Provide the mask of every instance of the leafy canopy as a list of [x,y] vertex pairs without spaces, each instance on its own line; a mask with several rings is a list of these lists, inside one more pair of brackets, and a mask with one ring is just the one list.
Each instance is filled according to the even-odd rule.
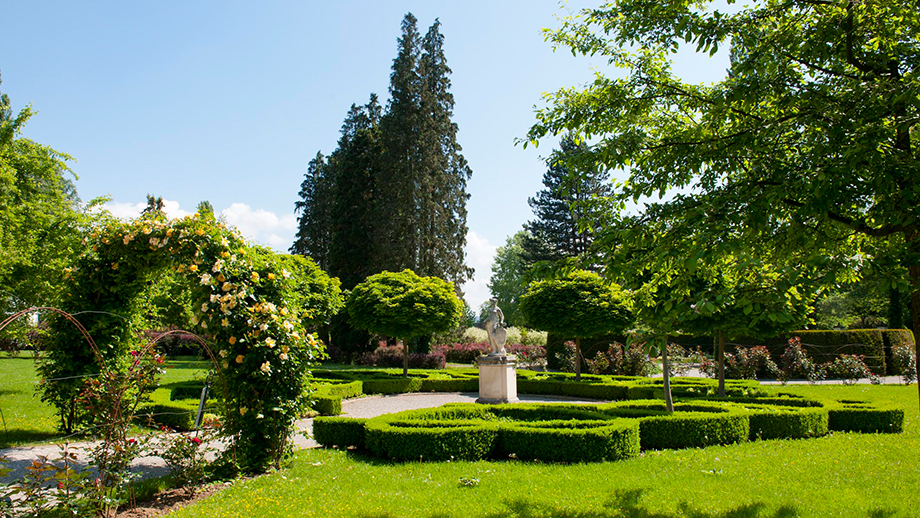
[[[573,133],[595,144],[575,159],[623,170],[629,178],[619,186],[613,211],[621,210],[625,201],[638,201],[657,194],[674,196],[654,208],[667,216],[679,218],[712,235],[736,232],[740,242],[774,254],[773,263],[785,254],[800,253],[807,269],[822,257],[849,268],[856,256],[886,264],[892,284],[904,287],[909,272],[915,290],[920,284],[920,163],[917,154],[920,102],[920,12],[894,0],[850,1],[760,0],[728,13],[715,7],[715,2],[675,0],[618,0],[564,19],[561,28],[546,32],[553,44],[579,54],[604,56],[625,75],[611,78],[599,72],[586,88],[566,88],[547,96],[548,107],[539,111],[528,137],[533,141],[548,134]],[[729,46],[731,62],[725,78],[712,84],[689,84],[672,73],[674,50],[688,44],[707,54]],[[683,244],[678,254],[686,260],[715,254],[709,239]],[[920,320],[920,295],[914,298],[915,327]]]
[[631,322],[631,315],[627,306],[627,296],[618,285],[606,283],[599,275],[590,272],[578,270],[567,274],[560,278],[535,281],[530,284],[527,291],[522,298],[520,308],[528,324],[534,328],[573,337],[582,338],[614,332],[622,332]]
[[435,277],[421,277],[408,269],[401,272],[383,272],[371,276],[354,288],[349,295],[346,307],[354,325],[373,333],[400,338],[404,340],[432,333],[446,331],[457,326],[462,315],[463,306],[456,294],[453,284]]

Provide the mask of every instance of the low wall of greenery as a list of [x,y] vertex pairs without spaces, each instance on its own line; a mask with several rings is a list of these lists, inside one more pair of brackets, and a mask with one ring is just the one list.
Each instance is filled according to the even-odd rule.
[[314,435],[319,443],[328,447],[353,447],[366,450],[378,457],[402,461],[434,461],[520,458],[554,462],[589,462],[626,459],[637,456],[641,450],[679,449],[770,439],[801,439],[826,435],[828,431],[879,432],[897,433],[903,430],[903,409],[877,408],[863,402],[843,401],[820,401],[777,395],[763,398],[740,397],[723,400],[702,399],[675,404],[675,413],[667,413],[662,402],[654,400],[626,401],[587,405],[565,404],[525,404],[503,405],[452,404],[433,409],[413,410],[366,419],[323,417],[314,420]]

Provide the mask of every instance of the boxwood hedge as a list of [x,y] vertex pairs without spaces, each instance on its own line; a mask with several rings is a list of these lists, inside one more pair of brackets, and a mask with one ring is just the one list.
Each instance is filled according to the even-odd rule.
[[668,414],[662,402],[655,400],[624,401],[599,404],[532,404],[498,405],[452,404],[433,409],[415,410],[386,415],[367,420],[324,418],[315,420],[314,430],[317,441],[324,446],[348,446],[365,447],[377,456],[397,460],[503,459],[509,457],[557,462],[584,462],[625,459],[636,456],[642,450],[689,448],[764,439],[797,439],[821,436],[832,430],[867,432],[900,432],[903,427],[903,409],[872,408],[864,403],[851,401],[818,401],[786,396],[765,398],[738,397],[734,400],[696,400],[676,403],[674,414]]

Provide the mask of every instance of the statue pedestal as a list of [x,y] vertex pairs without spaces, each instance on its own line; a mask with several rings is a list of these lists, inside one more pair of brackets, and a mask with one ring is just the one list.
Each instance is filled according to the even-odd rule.
[[478,362],[479,370],[479,397],[475,402],[486,404],[511,403],[519,402],[517,395],[516,370],[516,355],[498,354],[493,353],[479,358]]

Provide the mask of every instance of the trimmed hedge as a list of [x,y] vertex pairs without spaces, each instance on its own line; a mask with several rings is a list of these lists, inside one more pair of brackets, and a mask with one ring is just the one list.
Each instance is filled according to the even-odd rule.
[[796,439],[822,436],[828,433],[829,415],[827,409],[816,407],[779,407],[768,405],[758,405],[745,407],[753,412],[749,415],[750,431],[750,439]]
[[190,399],[200,400],[201,394],[204,387],[204,381],[198,380],[187,380],[189,381],[178,382],[170,384],[170,401],[177,401]]
[[903,409],[872,408],[864,403],[853,401],[822,402],[784,394],[759,398],[746,396],[719,400],[699,399],[675,404],[675,413],[667,414],[663,402],[655,400],[624,401],[592,405],[551,404],[482,405],[459,403],[436,408],[402,412],[365,420],[323,419],[315,434],[318,442],[327,446],[360,446],[360,432],[354,428],[363,425],[365,446],[375,455],[396,460],[432,460],[502,458],[512,457],[557,462],[584,462],[630,458],[645,450],[701,447],[762,439],[798,439],[825,435],[828,431],[899,432],[903,429]]
[[[858,329],[856,330],[804,330],[796,331],[792,334],[799,337],[808,355],[817,363],[821,364],[834,361],[841,354],[862,355],[866,364],[874,374],[884,375],[886,371],[886,357],[882,331],[877,329]],[[774,357],[779,357],[785,349],[785,345],[770,348]]]
[[520,423],[500,424],[499,429],[499,441],[493,455],[498,458],[512,456],[522,459],[535,459],[553,462],[588,462],[621,460],[638,456],[640,449],[640,437],[639,422],[622,419],[605,421],[553,421],[534,423]]
[[363,381],[363,390],[365,394],[390,394],[412,392],[419,392],[422,386],[422,379],[414,377],[408,378],[376,379],[371,379]]
[[874,408],[864,403],[848,402],[839,402],[828,406],[829,421],[828,426],[831,431],[848,431],[864,433],[899,433],[903,432],[904,410],[899,408]]
[[498,422],[471,420],[461,422],[433,420],[399,422],[393,419],[374,418],[368,421],[365,427],[365,440],[368,449],[378,456],[395,460],[422,460],[429,461],[464,460],[478,460],[486,458],[494,447],[498,433]]
[[135,414],[135,419],[141,424],[146,426],[152,424],[158,426],[165,426],[174,430],[181,431],[189,431],[194,429],[194,424],[197,411],[197,403],[192,409],[186,404],[171,404],[155,403],[143,405],[139,407]]
[[316,417],[313,422],[313,435],[315,440],[322,445],[343,448],[351,446],[361,449],[365,448],[365,424],[368,419],[352,418],[348,418]]
[[325,382],[325,384],[319,385],[311,396],[312,402],[312,408],[317,412],[323,415],[338,415],[342,413],[342,399],[350,397],[357,397],[363,394],[363,384],[360,380],[350,382]]

